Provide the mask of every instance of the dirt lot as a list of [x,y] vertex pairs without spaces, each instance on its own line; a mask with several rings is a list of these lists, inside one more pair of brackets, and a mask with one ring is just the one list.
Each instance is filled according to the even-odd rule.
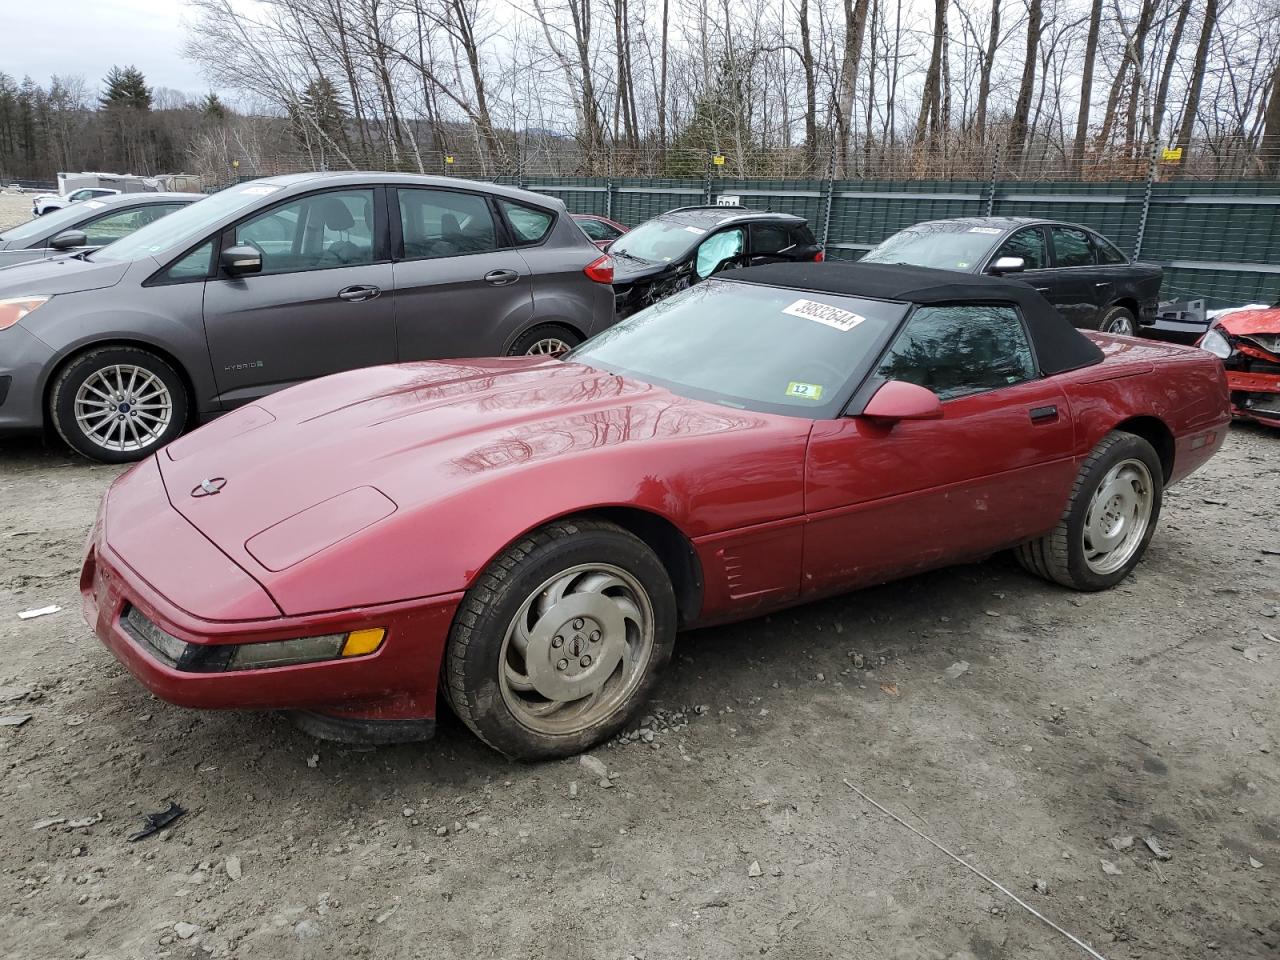
[[[653,706],[655,739],[594,751],[616,776],[608,790],[577,760],[530,766],[503,761],[448,718],[430,744],[357,751],[312,741],[278,716],[192,713],[154,700],[119,667],[80,621],[76,583],[82,541],[115,468],[91,465],[34,441],[0,443],[0,714],[30,720],[0,729],[0,956],[22,960],[238,957],[515,958],[733,960],[749,956],[883,960],[1056,960],[1089,955],[860,798],[845,779],[984,871],[1108,958],[1280,957],[1280,641],[1280,518],[1280,434],[1239,426],[1211,466],[1170,492],[1158,534],[1138,575],[1108,594],[1079,596],[1026,577],[1006,558],[928,575],[758,621],[685,635]],[[144,816],[174,800],[189,811],[163,834],[130,843]],[[688,726],[665,730],[661,712],[685,708]],[[52,603],[62,611],[26,621],[16,613]],[[1172,858],[1157,861],[1145,836]]]
[[[750,956],[1011,960],[1088,956],[853,794],[843,777],[999,880],[1110,959],[1280,956],[1280,729],[1275,694],[1280,672],[1279,584],[1280,436],[1240,427],[1211,467],[1170,492],[1160,531],[1138,575],[1110,594],[1078,596],[1027,578],[1005,559],[925,576],[763,620],[684,636],[652,712],[706,704],[684,728],[594,753],[618,774],[608,790],[576,760],[533,766],[505,762],[448,721],[432,744],[360,751],[314,742],[277,716],[191,713],[154,700],[121,670],[80,621],[76,583],[81,544],[103,490],[116,473],[29,442],[0,444],[0,594],[2,714],[31,716],[22,727],[0,727],[4,771],[0,780],[0,955],[11,958],[262,957],[740,958]],[[125,838],[172,798],[189,811],[168,833],[132,844]],[[53,603],[62,611],[22,622],[16,612]],[[1173,858],[1160,863],[1141,841],[1149,835]],[[1128,851],[1107,845],[1116,836],[1138,837]],[[943,672],[962,661],[969,669],[953,680]]]

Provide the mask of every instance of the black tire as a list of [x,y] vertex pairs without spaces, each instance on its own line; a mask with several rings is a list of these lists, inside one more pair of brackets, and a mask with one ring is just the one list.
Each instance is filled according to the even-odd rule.
[[[677,612],[671,581],[656,554],[642,541],[619,526],[600,520],[581,518],[552,522],[522,538],[497,557],[463,598],[451,628],[442,669],[442,688],[453,711],[482,741],[512,759],[531,760],[565,757],[588,749],[615,735],[646,704],[659,675],[670,659],[676,634]],[[532,729],[510,707],[502,680],[504,639],[524,604],[548,580],[579,565],[604,563],[626,571],[642,586],[650,602],[653,619],[653,642],[647,662],[638,671],[638,678],[611,711],[582,729],[557,735]]]
[[554,323],[538,324],[523,333],[513,343],[508,351],[508,356],[535,355],[557,355],[544,349],[536,349],[541,345],[556,341],[564,344],[569,349],[581,343],[583,338],[566,326]]
[[[1026,570],[1046,580],[1080,591],[1097,591],[1112,587],[1127,577],[1142,558],[1158,523],[1163,493],[1163,467],[1156,451],[1144,438],[1114,430],[1100,442],[1082,464],[1061,520],[1053,531],[1042,537],[1014,548],[1015,557]],[[1093,497],[1111,469],[1125,460],[1139,460],[1146,468],[1150,482],[1150,509],[1144,533],[1130,557],[1118,569],[1100,574],[1086,560],[1085,541],[1085,520]]]
[[1117,305],[1105,310],[1100,320],[1098,328],[1101,332],[1112,333],[1129,336],[1139,336],[1139,327],[1132,312],[1125,307]]
[[[61,369],[55,380],[49,396],[49,416],[60,437],[75,451],[90,459],[110,463],[124,463],[143,459],[181,434],[187,425],[189,399],[183,379],[168,362],[147,350],[126,346],[107,346],[90,350],[75,357]],[[101,372],[116,366],[137,368],[156,378],[168,392],[170,409],[167,423],[150,434],[144,444],[131,449],[112,449],[92,439],[76,419],[76,399],[81,387]]]

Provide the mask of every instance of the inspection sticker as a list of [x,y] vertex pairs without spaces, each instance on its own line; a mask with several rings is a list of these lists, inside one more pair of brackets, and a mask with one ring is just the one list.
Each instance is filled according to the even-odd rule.
[[263,196],[268,195],[280,189],[278,186],[254,186],[243,189],[239,192],[246,195]]
[[821,399],[823,392],[823,387],[820,385],[811,384],[800,382],[789,382],[785,392],[785,396],[817,401]]
[[782,309],[783,313],[794,316],[812,320],[845,332],[864,322],[865,317],[827,304],[800,298]]
[[89,209],[97,209],[105,206],[105,202],[94,200],[88,200],[83,202],[84,206]]
[[702,235],[706,233],[706,230],[695,226],[687,226],[683,228],[687,232],[697,235]]
[[988,235],[998,235],[1004,232],[1000,228],[976,226],[970,228],[968,232],[972,233]]

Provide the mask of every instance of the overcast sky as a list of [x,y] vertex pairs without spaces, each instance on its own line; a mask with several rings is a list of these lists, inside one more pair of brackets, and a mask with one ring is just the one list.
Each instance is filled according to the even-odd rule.
[[62,0],[56,4],[36,0],[4,0],[0,16],[7,41],[0,69],[19,80],[26,75],[45,86],[52,75],[83,75],[91,90],[99,86],[111,65],[134,65],[143,72],[150,87],[167,87],[198,95],[209,89],[196,66],[182,57],[181,48],[185,35],[181,23],[188,13],[186,5],[175,0]]

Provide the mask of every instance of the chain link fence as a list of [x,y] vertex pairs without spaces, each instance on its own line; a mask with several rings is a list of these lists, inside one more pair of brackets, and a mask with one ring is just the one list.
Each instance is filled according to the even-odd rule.
[[354,165],[302,155],[245,163],[217,180],[216,186],[258,177],[320,169],[376,169],[501,182],[558,197],[571,212],[603,215],[631,227],[676,206],[729,202],[805,216],[833,258],[855,259],[899,229],[924,220],[966,216],[1044,217],[1087,225],[1109,237],[1131,256],[1163,265],[1165,300],[1205,300],[1208,308],[1252,302],[1280,302],[1280,175],[1280,157],[1266,158],[1244,144],[1221,141],[1192,145],[1181,152],[1141,148],[1081,157],[1002,158],[1000,147],[936,149],[898,148],[814,157],[802,147],[744,151],[614,148],[593,154],[569,137],[539,137],[514,140],[508,153],[495,159],[464,152],[380,154]]

